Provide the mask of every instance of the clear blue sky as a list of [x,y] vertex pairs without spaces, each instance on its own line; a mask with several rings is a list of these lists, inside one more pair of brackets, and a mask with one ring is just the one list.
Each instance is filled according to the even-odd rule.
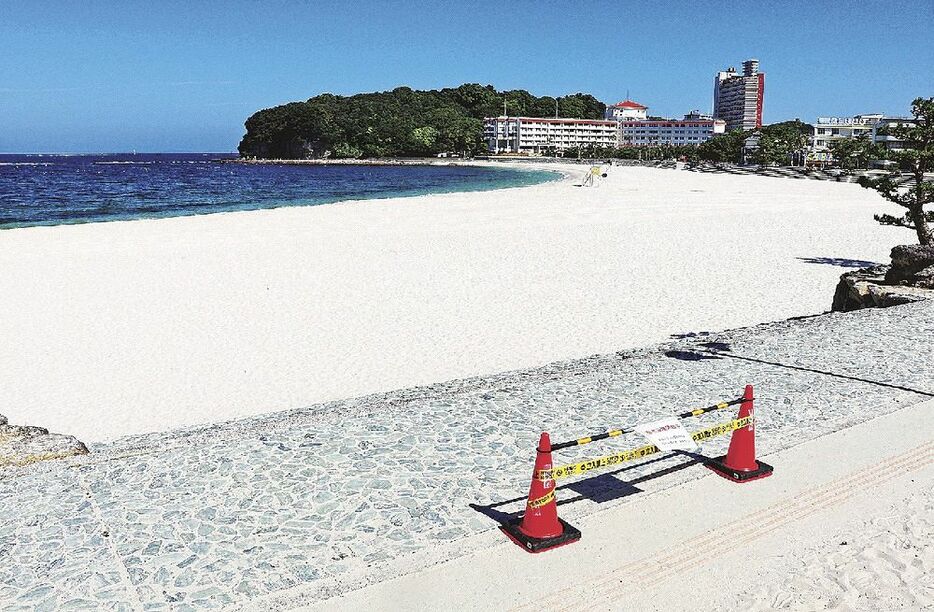
[[765,122],[871,112],[904,114],[914,96],[934,96],[934,0],[837,2],[814,0],[803,2],[526,2],[278,1],[85,1],[0,0],[0,152],[233,151],[243,133],[243,122],[254,110],[327,92],[349,94],[396,87],[437,88],[475,81],[502,89],[525,88],[538,95],[562,95],[583,90],[609,103],[623,99],[627,90],[653,114],[677,116],[694,108],[710,110],[714,73],[755,56],[766,74]]

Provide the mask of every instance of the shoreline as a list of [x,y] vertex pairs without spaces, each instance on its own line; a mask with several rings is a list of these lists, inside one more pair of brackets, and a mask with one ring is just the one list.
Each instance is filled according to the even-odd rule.
[[[458,164],[438,164],[416,163],[331,164],[306,163],[301,160],[295,160],[289,164],[287,159],[247,163],[259,165],[315,165],[326,166],[330,165],[391,166],[450,166],[497,169],[524,172],[547,172],[556,176],[533,183],[516,185],[508,184],[490,186],[482,185],[471,187],[467,185],[450,191],[442,189],[428,192],[414,192],[407,194],[401,194],[397,192],[388,192],[367,197],[347,197],[310,203],[278,202],[273,205],[199,212],[195,209],[178,212],[155,213],[104,219],[71,219],[25,223],[14,223],[0,224],[0,232],[38,227],[52,227],[120,222],[146,221],[170,219],[180,217],[197,217],[231,213],[238,213],[294,207],[312,207],[351,202],[359,202],[407,198],[455,193],[471,193],[530,187],[570,178],[570,174],[560,169],[537,167],[523,167],[509,166],[505,168],[492,164],[472,161]],[[229,163],[236,160],[211,160],[215,163]]]
[[241,158],[225,159],[211,160],[217,163],[226,164],[261,165],[319,165],[323,166],[334,165],[373,166],[415,166],[438,165],[469,165],[473,158],[384,158],[362,159],[290,159],[268,158]]

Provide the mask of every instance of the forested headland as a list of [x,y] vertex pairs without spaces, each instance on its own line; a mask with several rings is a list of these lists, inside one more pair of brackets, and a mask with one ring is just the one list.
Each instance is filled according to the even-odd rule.
[[433,156],[441,153],[486,154],[486,146],[482,139],[482,121],[484,117],[502,115],[503,111],[512,116],[544,117],[555,116],[602,120],[606,105],[590,95],[581,93],[556,98],[547,96],[537,97],[524,90],[498,91],[490,85],[465,84],[455,88],[421,91],[401,86],[390,91],[342,96],[325,93],[301,102],[295,102],[258,111],[245,121],[246,132],[237,149],[243,157],[294,159],[319,157],[344,158],[403,157]]

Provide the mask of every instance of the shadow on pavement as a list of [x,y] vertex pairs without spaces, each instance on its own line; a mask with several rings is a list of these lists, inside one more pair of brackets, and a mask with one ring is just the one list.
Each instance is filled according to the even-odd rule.
[[[693,453],[675,452],[646,461],[624,467],[557,487],[558,498],[557,505],[561,506],[587,500],[597,503],[604,503],[644,492],[635,485],[680,471],[697,464],[706,461],[706,457]],[[526,501],[525,495],[488,505],[468,504],[471,508],[502,525],[508,524],[523,515],[525,509],[509,512],[503,511],[498,508]],[[688,461],[658,470],[631,480],[625,480],[617,477],[617,475],[633,469],[667,460],[680,455],[687,455]],[[572,491],[578,494],[573,497],[561,499],[561,491]]]

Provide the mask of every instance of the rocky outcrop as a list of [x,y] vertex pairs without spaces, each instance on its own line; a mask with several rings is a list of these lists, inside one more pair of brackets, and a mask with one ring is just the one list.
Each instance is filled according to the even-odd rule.
[[51,433],[46,429],[41,427],[9,425],[6,417],[0,414],[0,468],[12,466],[22,466],[41,461],[61,458],[89,453],[87,447],[81,442],[72,436]]
[[934,247],[918,245],[903,245],[893,248],[891,254],[892,264],[876,266],[848,272],[842,275],[836,289],[831,310],[843,312],[871,307],[885,307],[913,302],[934,297]]

